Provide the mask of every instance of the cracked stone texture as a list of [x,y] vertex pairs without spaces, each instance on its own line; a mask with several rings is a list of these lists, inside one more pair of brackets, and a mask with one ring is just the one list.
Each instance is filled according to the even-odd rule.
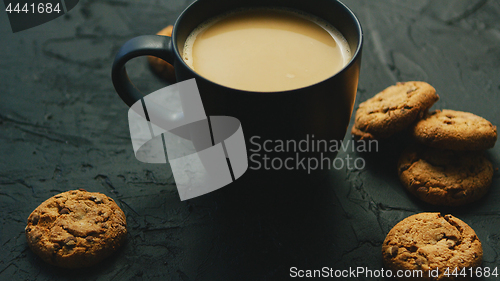
[[[381,246],[387,233],[398,222],[410,215],[426,211],[449,213],[461,219],[475,230],[484,247],[483,266],[493,268],[500,264],[500,173],[495,170],[492,186],[486,197],[470,206],[457,209],[427,205],[407,193],[398,181],[396,163],[403,146],[404,138],[378,143],[377,152],[359,152],[352,145],[338,155],[345,165],[339,165],[318,183],[274,184],[277,188],[288,188],[289,194],[261,204],[258,197],[240,201],[222,200],[228,188],[185,202],[180,202],[169,165],[140,164],[133,155],[127,121],[127,107],[116,94],[110,80],[110,71],[114,54],[125,41],[135,36],[154,33],[171,23],[191,1],[82,1],[70,13],[46,24],[15,34],[11,32],[6,13],[0,12],[0,157],[0,280],[282,280],[288,277],[292,266],[304,269],[367,267],[374,270],[382,268]],[[433,107],[466,111],[480,115],[498,126],[500,122],[498,66],[500,61],[500,2],[491,0],[396,1],[344,0],[361,20],[365,36],[361,74],[355,106],[398,81],[423,80],[435,87],[441,99]],[[128,226],[128,242],[115,254],[90,270],[64,270],[46,264],[29,250],[24,233],[28,216],[41,202],[58,193],[79,188],[103,193],[113,198],[126,214]],[[168,84],[153,76],[145,58],[131,60],[128,67],[130,77],[143,92],[151,92]],[[486,152],[495,169],[499,167],[500,149],[498,145]],[[350,280],[377,280],[361,276]],[[262,186],[271,181],[261,178]],[[352,166],[356,159],[359,169]]]

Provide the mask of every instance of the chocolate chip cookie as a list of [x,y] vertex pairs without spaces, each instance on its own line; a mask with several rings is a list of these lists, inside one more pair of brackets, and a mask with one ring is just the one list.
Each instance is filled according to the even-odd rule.
[[[165,61],[157,57],[153,56],[148,56],[148,61],[153,71],[166,80],[171,82],[175,81],[175,73],[174,68],[172,65]],[[172,33],[173,27],[174,26],[170,25],[158,32],[157,35],[159,35],[171,37]]]
[[443,110],[437,110],[428,114],[413,127],[412,133],[416,140],[429,146],[443,149],[462,150],[485,150],[493,147],[497,139],[497,128],[487,120],[479,116],[466,112],[445,109]]
[[[473,229],[461,220],[451,215],[443,216],[439,213],[420,213],[406,218],[394,226],[387,235],[382,246],[382,253],[384,265],[392,270],[394,276],[398,270],[418,270],[409,273],[422,272],[422,276],[413,276],[409,278],[397,278],[401,280],[469,280],[470,269],[481,265],[483,253],[481,243]],[[459,272],[464,268],[468,276],[445,276],[447,267],[451,275],[455,269]]]
[[381,139],[389,137],[395,133],[401,131],[406,128],[418,118],[439,99],[435,89],[427,83],[416,81],[400,82],[387,88],[370,99],[360,104],[355,116],[355,123],[352,129],[352,135],[359,139]]
[[73,190],[56,195],[48,199],[36,208],[29,216],[25,232],[29,246],[33,252],[45,261],[56,266],[69,268],[86,267],[96,264],[111,254],[124,243],[127,233],[125,216],[123,212],[112,199],[101,193],[88,192],[84,190]]
[[487,192],[492,181],[494,171],[492,163],[481,153],[475,152],[470,152],[443,150],[422,146],[412,146],[404,151],[399,159],[398,168],[399,177],[402,183],[408,191],[422,200],[431,204],[437,205],[458,206],[473,202],[479,199]]

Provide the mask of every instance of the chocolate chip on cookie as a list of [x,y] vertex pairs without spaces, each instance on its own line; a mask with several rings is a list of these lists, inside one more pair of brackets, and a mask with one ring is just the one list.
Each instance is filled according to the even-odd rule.
[[352,135],[359,139],[381,139],[389,137],[395,133],[401,131],[407,127],[417,119],[439,99],[435,89],[427,83],[416,81],[400,82],[387,88],[370,99],[360,104],[355,116],[355,123],[352,129]]
[[[442,216],[438,213],[420,213],[406,218],[394,226],[387,235],[382,246],[382,253],[384,265],[389,268],[395,273],[399,270],[407,271],[422,275],[397,279],[402,280],[467,280],[467,278],[455,279],[451,274],[456,268],[458,273],[465,268],[468,274],[469,268],[473,269],[481,265],[483,253],[481,243],[473,229],[463,221],[451,215]],[[438,276],[434,276],[430,271],[438,269]],[[450,278],[446,278],[445,273],[449,267]]]
[[497,140],[497,128],[487,120],[471,113],[444,109],[445,110],[437,110],[428,114],[413,127],[412,133],[416,140],[422,143],[435,148],[458,150],[482,150],[492,148]]
[[35,209],[28,218],[28,223],[25,229],[28,244],[32,251],[45,261],[56,266],[71,268],[84,267],[94,265],[110,255],[124,243],[127,233],[125,215],[113,200],[104,194],[88,192],[83,190],[73,190],[56,195],[48,199]]
[[[167,80],[168,81],[175,81],[175,73],[174,68],[172,65],[165,61],[157,57],[153,56],[148,56],[148,61],[152,69],[161,77]],[[172,33],[173,27],[174,26],[170,25],[158,32],[157,35],[159,35],[171,37]]]
[[473,202],[481,198],[488,190],[492,182],[493,174],[493,168],[492,164],[483,154],[475,152],[464,152],[447,150],[443,150],[422,146],[414,146],[405,150],[400,157],[398,165],[398,171],[401,182],[409,192],[425,202],[436,205],[455,206],[459,206]]

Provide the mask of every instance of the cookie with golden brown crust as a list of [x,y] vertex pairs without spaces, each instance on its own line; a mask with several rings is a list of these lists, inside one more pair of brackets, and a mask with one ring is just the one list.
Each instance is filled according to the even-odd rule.
[[423,113],[433,105],[439,98],[434,88],[426,82],[414,81],[408,82],[399,82],[395,85],[389,87],[377,94],[372,98],[360,104],[355,115],[355,123],[351,132],[357,139],[381,139],[389,137],[395,133],[401,131],[406,128],[418,118],[423,116]]
[[481,117],[468,112],[457,111],[453,110],[444,109],[435,111],[426,115],[423,119],[416,123],[412,130],[412,134],[417,141],[432,147],[444,149],[461,150],[485,150],[493,147],[497,139],[497,128],[487,120]]
[[404,151],[401,156],[398,163],[398,169],[399,177],[404,187],[411,193],[420,199],[428,203],[436,205],[455,206],[464,205],[476,201],[485,195],[491,185],[494,171],[492,163],[481,153],[475,152],[467,152],[435,149],[423,146],[412,146]]
[[[158,74],[161,77],[168,81],[175,81],[175,73],[174,68],[172,65],[165,61],[157,57],[153,56],[148,56],[148,61],[150,65],[154,72]],[[158,32],[157,35],[159,35],[171,37],[173,29],[173,25],[169,25],[163,29]]]
[[[421,276],[414,276],[407,278],[398,278],[398,280],[468,280],[470,276],[470,270],[481,265],[483,253],[481,243],[473,229],[463,221],[451,215],[443,216],[439,213],[420,213],[406,218],[394,226],[387,235],[382,246],[382,253],[384,265],[392,270],[394,276],[398,270],[416,270],[410,273],[421,272]],[[452,276],[456,267],[458,273],[465,269],[466,276]],[[437,269],[438,276],[433,276],[430,272]],[[449,276],[444,275],[449,267]]]
[[123,212],[112,199],[103,194],[90,192],[81,189],[64,192],[49,198],[35,209],[29,216],[25,232],[29,246],[35,254],[48,263],[61,267],[74,268],[92,266],[110,255],[124,243],[127,233],[125,216]]

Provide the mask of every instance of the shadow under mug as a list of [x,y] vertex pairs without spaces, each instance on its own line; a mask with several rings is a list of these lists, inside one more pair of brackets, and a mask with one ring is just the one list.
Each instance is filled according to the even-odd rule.
[[[117,93],[127,105],[131,106],[143,97],[139,90],[129,80],[125,66],[126,62],[135,57],[148,55],[158,57],[174,65],[177,82],[195,78],[207,116],[231,116],[239,119],[244,133],[249,159],[260,148],[260,154],[285,159],[292,157],[328,157],[333,160],[336,155],[336,151],[308,151],[268,152],[262,151],[262,144],[268,140],[267,144],[279,141],[289,141],[320,140],[340,142],[344,138],[351,116],[355,100],[360,70],[363,35],[360,23],[352,11],[339,1],[333,0],[318,0],[314,1],[292,0],[199,0],[194,2],[181,13],[174,25],[172,37],[152,35],[139,36],[130,40],[124,44],[117,54],[112,69],[112,80]],[[343,69],[334,75],[318,83],[302,88],[276,92],[254,92],[229,88],[208,80],[198,74],[184,62],[181,55],[185,41],[191,32],[204,21],[226,12],[244,7],[282,7],[296,9],[322,18],[339,30],[347,40],[351,50],[352,58]],[[258,180],[268,176],[281,178],[278,172],[292,172],[289,174],[314,174],[297,166],[297,170],[289,171],[262,171],[256,176]],[[175,123],[190,114],[190,108],[183,107],[183,114],[168,114],[169,122]],[[249,162],[249,169],[240,179],[250,179],[257,169],[252,169],[255,163]]]

